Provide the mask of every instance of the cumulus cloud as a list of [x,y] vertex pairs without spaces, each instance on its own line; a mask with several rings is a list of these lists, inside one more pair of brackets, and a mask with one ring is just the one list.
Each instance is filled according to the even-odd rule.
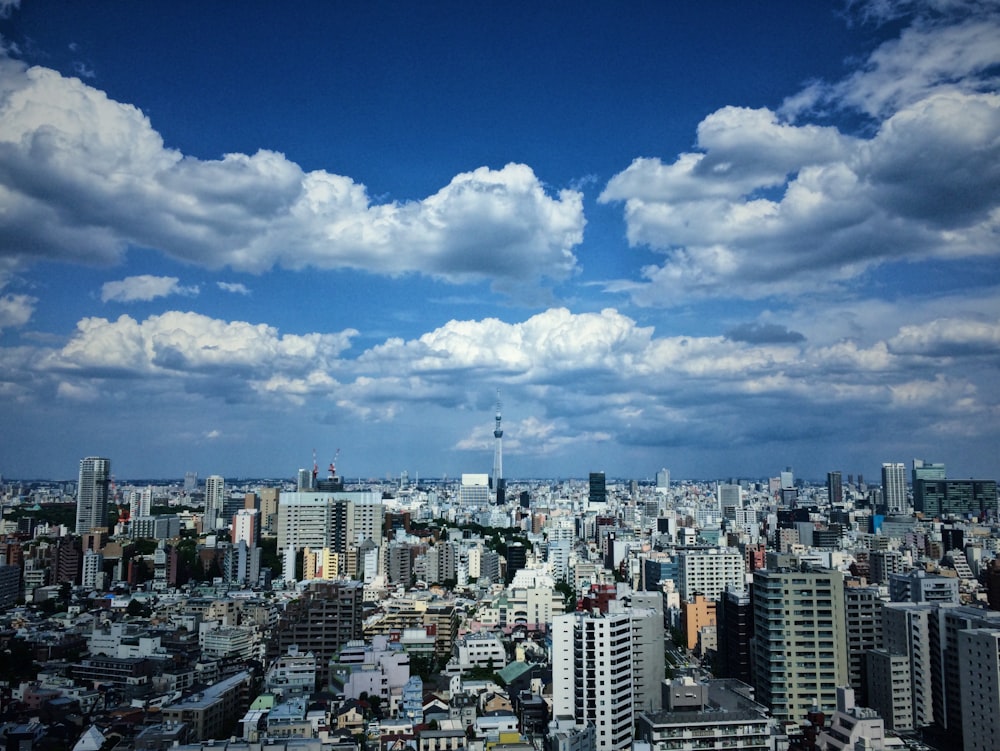
[[7,328],[13,328],[22,326],[29,321],[34,312],[38,300],[34,297],[22,294],[5,294],[0,297],[0,331]]
[[[663,262],[643,268],[640,278],[610,283],[609,290],[628,293],[641,305],[672,305],[698,297],[733,297],[750,299],[838,291],[876,267],[890,262],[997,255],[995,238],[1000,222],[1000,97],[996,94],[1000,61],[1000,4],[975,4],[983,12],[971,13],[969,2],[908,3],[907,14],[917,17],[898,37],[883,44],[852,74],[834,83],[816,82],[786,101],[780,112],[727,106],[706,117],[698,128],[697,149],[668,161],[653,157],[639,158],[609,181],[598,200],[624,203],[628,241],[662,253]],[[858,135],[804,121],[815,110],[840,112],[854,109],[872,117],[872,127]],[[878,2],[865,4],[859,11],[884,21],[887,10]]]
[[117,281],[108,282],[102,285],[101,298],[103,302],[119,302],[150,301],[157,298],[173,295],[197,295],[200,291],[198,286],[180,286],[178,277],[164,277],[149,275],[137,275]]
[[224,321],[189,312],[171,311],[139,321],[125,314],[114,321],[97,317],[80,320],[75,333],[64,347],[47,355],[41,364],[41,368],[61,372],[89,373],[103,377],[117,376],[194,375],[200,373],[260,373],[262,378],[273,372],[290,372],[322,366],[331,367],[340,353],[350,346],[350,339],[358,333],[351,329],[334,334],[281,335],[273,326],[237,321]]
[[509,164],[497,170],[484,167],[460,174],[434,194],[417,201],[374,204],[363,186],[346,177],[321,171],[306,172],[277,152],[262,150],[254,154],[227,154],[217,160],[200,160],[167,148],[147,117],[135,107],[115,101],[80,80],[8,59],[0,61],[0,199],[6,208],[0,231],[0,252],[23,265],[44,258],[93,263],[116,263],[131,244],[157,249],[179,260],[207,267],[259,272],[275,267],[355,268],[388,275],[418,273],[453,282],[489,279],[500,288],[516,282],[565,279],[577,270],[573,248],[581,242],[584,225],[581,192],[567,189],[550,194],[528,165]]
[[989,321],[951,318],[935,319],[925,324],[904,326],[888,343],[891,351],[897,354],[910,354],[928,357],[949,357],[973,355],[987,355],[994,359],[1000,359],[1000,320]]

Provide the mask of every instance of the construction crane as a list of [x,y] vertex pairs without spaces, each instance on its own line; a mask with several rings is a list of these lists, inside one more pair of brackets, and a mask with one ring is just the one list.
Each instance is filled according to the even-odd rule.
[[333,458],[329,465],[328,472],[329,470],[329,476],[331,479],[336,477],[336,468],[335,466],[341,450],[338,447]]
[[312,487],[315,488],[318,475],[317,453],[315,447],[313,450],[312,483]]

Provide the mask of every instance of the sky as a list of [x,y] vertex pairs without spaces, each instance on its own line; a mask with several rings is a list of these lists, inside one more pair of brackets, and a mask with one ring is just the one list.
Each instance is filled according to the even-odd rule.
[[762,478],[792,466],[797,477],[821,479],[832,469],[877,481],[881,462],[944,461],[950,477],[1000,477],[1000,1],[858,0],[847,2],[320,2],[162,3],[0,0],[0,473],[5,478],[73,478],[81,456],[108,456],[118,480],[203,475],[290,477],[316,457],[322,471],[339,449],[338,472],[347,478],[436,477],[491,472],[497,393],[501,400],[504,476],[651,478],[663,466],[676,478]]

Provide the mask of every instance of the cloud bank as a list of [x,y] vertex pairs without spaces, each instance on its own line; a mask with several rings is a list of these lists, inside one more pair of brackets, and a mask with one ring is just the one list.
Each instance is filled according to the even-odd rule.
[[582,193],[563,189],[552,196],[528,166],[512,163],[498,169],[483,167],[456,175],[444,188],[420,201],[373,204],[364,186],[347,177],[320,171],[306,172],[279,153],[263,149],[251,155],[232,153],[215,160],[199,160],[167,147],[146,116],[135,107],[111,100],[101,91],[52,70],[0,59],[0,201],[7,208],[0,222],[0,253],[14,269],[43,259],[96,264],[118,263],[129,246],[157,249],[175,259],[213,269],[223,268],[260,273],[272,268],[358,269],[385,275],[421,274],[455,283],[489,280],[501,288],[515,283],[565,279],[577,271],[573,248],[583,240]]

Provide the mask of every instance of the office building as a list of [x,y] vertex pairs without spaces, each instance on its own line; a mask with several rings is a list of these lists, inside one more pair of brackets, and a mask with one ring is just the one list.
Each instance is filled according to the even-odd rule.
[[77,491],[76,534],[81,535],[88,533],[95,528],[108,528],[108,518],[109,485],[111,481],[111,459],[98,457],[87,457],[80,461]]
[[827,488],[828,502],[830,506],[842,506],[843,502],[843,494],[842,475],[840,471],[827,472]]
[[218,475],[212,475],[205,479],[205,490],[203,524],[203,532],[212,532],[219,528],[220,520],[224,510],[225,500],[225,483],[224,478]]
[[849,677],[842,573],[830,570],[782,570],[759,570],[753,574],[754,633],[752,650],[754,683],[759,701],[769,707],[776,718],[783,721],[802,722],[816,703],[822,712],[831,713],[837,706],[837,687],[847,685]]
[[670,487],[670,470],[663,468],[656,473],[656,484],[655,488],[657,492],[666,493]]
[[883,503],[888,515],[901,515],[907,513],[907,495],[905,465],[901,463],[883,463],[881,471],[882,475],[882,485]]
[[578,725],[592,724],[595,729],[595,751],[623,751],[631,748],[634,717],[632,626],[629,613],[592,614],[582,612],[554,617],[552,629],[553,717],[572,719]]
[[589,476],[588,501],[588,506],[601,505],[606,504],[607,500],[606,477],[604,472],[591,472]]
[[911,481],[913,491],[914,511],[923,514],[924,509],[923,486],[920,481],[927,480],[946,480],[946,469],[944,463],[934,463],[915,458],[912,462]]
[[914,490],[914,509],[928,517],[958,516],[960,517],[996,515],[998,507],[997,485],[995,480],[969,480],[922,479],[917,481]]
[[932,679],[934,683],[934,698],[935,722],[946,730],[951,735],[958,735],[963,733],[962,680],[962,661],[959,639],[960,632],[969,629],[1000,630],[1000,612],[989,611],[984,608],[947,604],[937,604],[937,618],[931,620],[931,647],[934,651],[932,667]]
[[716,614],[718,650],[715,671],[717,677],[734,679],[748,685],[752,683],[751,656],[751,641],[753,634],[753,616],[752,603],[747,591],[734,587],[728,587],[717,603]]
[[464,473],[461,477],[461,484],[459,488],[459,505],[464,508],[482,509],[490,504],[490,479],[488,474]]

